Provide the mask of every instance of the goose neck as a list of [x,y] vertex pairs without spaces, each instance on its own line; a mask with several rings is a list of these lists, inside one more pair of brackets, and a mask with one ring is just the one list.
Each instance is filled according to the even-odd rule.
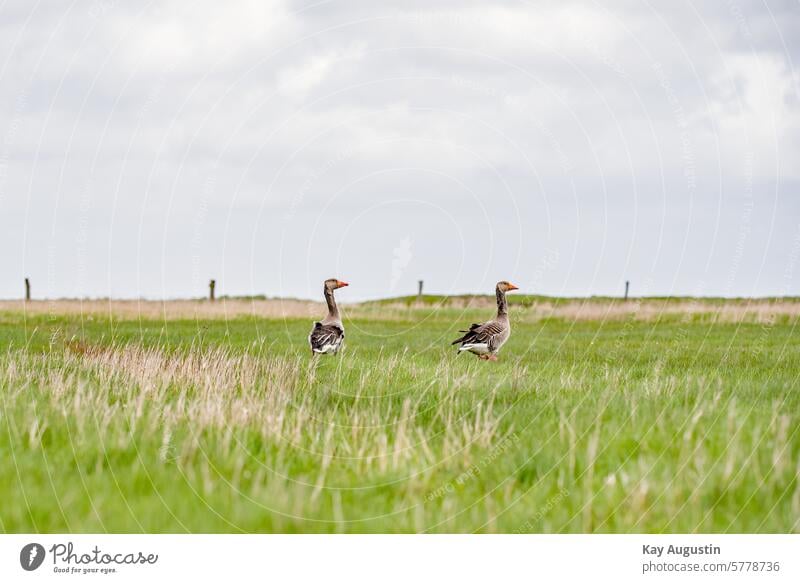
[[324,290],[324,294],[327,306],[328,306],[328,318],[330,319],[339,320],[339,312],[338,307],[335,300],[333,290],[331,290],[326,287]]
[[505,292],[499,288],[496,288],[497,308],[497,312],[498,316],[507,315],[508,313],[507,303],[506,296]]

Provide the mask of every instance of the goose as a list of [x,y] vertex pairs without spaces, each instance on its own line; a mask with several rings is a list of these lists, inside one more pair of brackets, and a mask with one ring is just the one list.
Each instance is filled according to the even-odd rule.
[[334,290],[350,285],[335,278],[325,280],[323,290],[328,309],[328,315],[321,321],[316,321],[308,337],[309,344],[313,354],[336,354],[341,347],[344,339],[344,329],[336,302],[334,298]]
[[501,281],[496,284],[497,314],[493,320],[480,324],[472,324],[468,330],[459,330],[466,334],[451,343],[454,345],[459,343],[458,353],[467,351],[477,355],[480,359],[497,361],[496,354],[509,337],[511,330],[507,307],[506,292],[520,289],[507,281]]

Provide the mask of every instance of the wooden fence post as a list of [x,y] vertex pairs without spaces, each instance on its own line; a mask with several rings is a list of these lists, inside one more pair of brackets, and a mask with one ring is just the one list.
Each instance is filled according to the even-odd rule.
[[215,291],[216,281],[212,278],[209,283],[209,300],[214,302],[215,298]]
[[423,280],[419,280],[418,283],[418,297],[421,298],[423,294]]
[[30,302],[31,298],[31,291],[30,282],[29,278],[26,277],[24,280],[25,288],[25,300]]
[[629,284],[630,282],[626,280],[625,285],[625,291],[624,300],[626,301],[628,300],[629,288]]

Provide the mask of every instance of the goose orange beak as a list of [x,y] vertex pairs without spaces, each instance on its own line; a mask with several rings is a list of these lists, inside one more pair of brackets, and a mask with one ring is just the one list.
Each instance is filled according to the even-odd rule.
[[337,280],[337,283],[338,287],[344,287],[349,286],[349,283],[343,281]]
[[508,290],[510,291],[517,290],[520,288],[513,284],[509,284],[508,286]]

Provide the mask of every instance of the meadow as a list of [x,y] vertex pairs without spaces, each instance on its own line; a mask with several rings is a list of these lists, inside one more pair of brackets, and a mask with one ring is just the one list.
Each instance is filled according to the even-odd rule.
[[4,532],[612,532],[799,532],[800,528],[800,357],[798,346],[800,303],[787,300],[556,300],[516,297],[511,306],[513,331],[497,362],[483,362],[448,345],[461,327],[492,316],[492,298],[411,298],[343,307],[348,343],[342,355],[312,358],[306,343],[312,317],[325,311],[320,304],[259,299],[209,302],[0,302],[0,529]]

